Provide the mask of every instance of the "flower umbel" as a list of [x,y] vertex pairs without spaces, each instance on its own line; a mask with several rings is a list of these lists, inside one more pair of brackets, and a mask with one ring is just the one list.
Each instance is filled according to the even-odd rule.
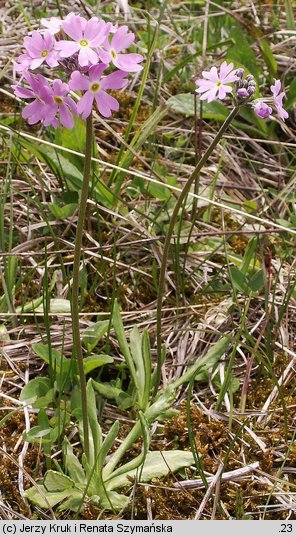
[[[81,114],[83,119],[90,116],[94,102],[99,112],[105,117],[110,117],[113,111],[117,111],[119,107],[119,102],[105,91],[111,89],[123,89],[127,84],[127,72],[139,72],[143,68],[139,65],[143,58],[140,54],[128,53],[120,53],[134,42],[135,36],[126,26],[120,27],[94,17],[87,20],[83,17],[74,13],[69,13],[64,20],[57,17],[41,18],[41,25],[46,28],[38,31],[32,31],[24,40],[25,53],[19,56],[16,71],[22,72],[22,78],[27,84],[26,88],[18,84],[14,86],[15,94],[23,99],[34,99],[31,103],[25,106],[22,116],[32,124],[41,121],[46,126],[50,125],[57,129],[60,124],[67,128],[74,128],[74,115]],[[70,86],[59,79],[51,81],[40,74],[34,76],[29,72],[44,66],[48,68],[57,68],[64,72],[64,76],[71,75],[71,90],[85,92],[77,105],[69,95]],[[102,78],[102,73],[111,65],[113,71]]]
[[211,102],[217,99],[223,100],[226,96],[228,94],[232,93],[233,89],[229,84],[234,82],[239,79],[236,74],[236,70],[233,69],[233,63],[228,64],[225,60],[221,65],[219,71],[215,66],[210,69],[210,71],[203,71],[202,74],[203,78],[199,79],[195,82],[198,87],[196,90],[197,93],[201,94],[200,99],[203,100],[207,100],[207,102]]

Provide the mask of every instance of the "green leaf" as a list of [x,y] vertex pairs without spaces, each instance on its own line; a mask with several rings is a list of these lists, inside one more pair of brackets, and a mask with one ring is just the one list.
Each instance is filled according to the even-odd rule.
[[[195,113],[194,100],[194,95],[190,93],[183,94],[181,93],[168,99],[167,103],[173,110],[186,116],[194,117]],[[228,114],[228,110],[224,105],[219,102],[215,102],[209,103],[203,103],[203,117],[206,119],[213,119],[219,121],[224,121]]]
[[100,450],[99,455],[97,459],[98,471],[99,474],[101,474],[105,460],[106,457],[109,451],[112,447],[116,438],[117,438],[119,432],[120,426],[119,421],[115,421],[108,433],[104,441]]
[[37,407],[46,407],[42,405],[46,404],[52,401],[52,397],[53,393],[51,387],[50,379],[46,377],[38,377],[29,381],[24,387],[21,392],[20,397],[20,401],[27,405],[31,405],[36,408]]
[[232,282],[232,283],[236,289],[242,292],[246,292],[246,279],[244,274],[235,266],[231,266],[229,269]]
[[291,83],[289,89],[287,93],[287,99],[285,103],[284,102],[284,107],[288,110],[292,109],[294,104],[296,101],[296,78],[294,78]]
[[[230,343],[230,337],[226,336],[223,337],[214,344],[203,357],[199,358],[194,364],[190,366],[184,374],[178,379],[171,383],[164,393],[165,396],[167,389],[173,390],[177,388],[181,385],[188,382],[194,377],[202,372],[206,372],[212,369],[216,364],[221,356],[226,353]],[[164,411],[169,408],[165,408],[161,411]]]
[[10,340],[10,337],[7,329],[5,325],[3,324],[1,324],[0,327],[0,344],[2,345]]
[[117,404],[120,409],[126,409],[132,406],[133,402],[130,396],[122,390],[107,383],[98,382],[93,380],[93,385],[97,392],[102,396],[108,399],[115,400]]
[[67,190],[61,193],[61,195],[62,199],[65,204],[72,204],[77,206],[79,199],[78,192],[69,190],[67,192]]
[[253,271],[256,265],[256,254],[258,246],[258,240],[255,236],[249,240],[249,241],[245,250],[243,260],[240,266],[241,273],[242,272],[245,276],[249,271]]
[[144,463],[140,470],[137,468],[110,479],[107,484],[107,489],[111,490],[123,487],[131,484],[130,479],[133,478],[139,478],[139,482],[148,482],[154,478],[161,478],[171,472],[175,472],[184,467],[188,467],[194,464],[194,458],[192,453],[188,451],[175,450],[171,451],[164,451],[160,452],[156,451],[150,452],[147,455]]
[[142,337],[137,326],[134,326],[130,334],[130,349],[133,361],[135,365],[137,382],[136,386],[141,392],[144,391],[145,382],[143,357],[142,354]]
[[77,204],[67,204],[63,206],[60,206],[56,204],[52,203],[47,205],[49,206],[48,207],[51,212],[55,217],[57,219],[61,219],[63,220],[68,218],[73,215],[77,207]]
[[287,29],[290,30],[295,30],[295,23],[293,11],[293,4],[291,0],[285,0],[285,9],[286,13]]
[[89,327],[83,332],[82,341],[83,344],[89,353],[92,351],[108,330],[109,324],[109,320],[105,321],[100,321],[94,324]]
[[262,269],[258,271],[250,278],[248,284],[252,292],[256,292],[258,291],[264,286],[265,278],[264,270]]
[[260,42],[260,48],[270,75],[273,77],[275,77],[277,73],[277,63],[275,59],[269,44],[265,39],[261,39]]
[[[71,304],[69,300],[59,298],[55,298],[50,300],[50,313],[62,314],[65,313],[71,313]],[[35,312],[42,313],[44,312],[43,302],[38,307],[36,307]]]
[[47,428],[47,429],[40,425],[32,427],[27,433],[26,431],[23,435],[23,440],[29,442],[39,441],[41,439],[47,436],[50,440],[50,436],[51,428]]
[[137,387],[137,380],[136,371],[127,341],[124,330],[124,328],[117,300],[116,300],[114,304],[113,315],[112,317],[113,325],[119,345],[121,351],[124,356],[134,383]]
[[85,375],[96,369],[106,364],[109,364],[114,362],[114,358],[108,355],[102,354],[97,354],[99,355],[94,355],[84,358],[83,362]]
[[73,480],[64,474],[53,470],[49,470],[46,474],[43,482],[45,489],[49,492],[59,492],[65,490],[70,490],[76,486]]
[[[53,507],[65,499],[69,496],[69,489],[53,493],[49,493],[47,489],[42,485],[37,485],[36,487],[32,487],[25,491],[24,496],[29,501],[37,506],[42,509],[48,509],[49,506]],[[73,496],[74,490],[71,490],[71,496]]]
[[171,196],[171,191],[164,185],[156,183],[150,182],[147,186],[147,190],[148,194],[157,199],[161,201],[167,201]]
[[[90,455],[87,461],[90,467],[93,468],[96,460],[100,451],[102,444],[102,433],[100,425],[98,421],[97,408],[96,403],[96,399],[94,390],[93,381],[90,379],[87,384],[87,395],[88,409],[89,431]],[[83,438],[83,428],[81,420],[80,423],[80,434]]]
[[[107,496],[108,497],[102,496],[104,497],[97,497],[97,504],[102,508],[106,508],[104,509],[110,510],[111,508],[116,511],[120,511],[125,508],[126,508],[130,501],[130,498],[125,496],[126,495],[119,494],[113,491],[112,492],[108,491]],[[94,502],[94,497],[90,497],[90,500]]]
[[238,378],[233,376],[232,376],[230,380],[229,386],[227,390],[233,394],[239,390],[240,386],[240,382]]
[[64,455],[65,471],[76,484],[86,484],[86,477],[85,472],[81,464],[78,459],[75,455],[72,446],[66,436],[63,442],[63,451]]
[[50,360],[50,354],[51,352],[51,358],[52,360],[59,369],[61,366],[62,361],[64,360],[62,354],[57,350],[53,348],[52,347],[50,352],[49,348],[48,345],[46,345],[42,343],[36,343],[32,345],[32,348],[35,354],[42,359],[48,364],[49,364]]
[[[139,455],[117,469],[111,472],[111,476],[105,465],[102,475],[105,482],[108,488],[108,481],[120,475],[129,473],[133,470],[139,468],[143,463],[146,458],[150,444],[151,436],[150,438],[149,424],[143,413],[139,410],[139,417],[141,426],[143,442],[143,447],[142,451]],[[112,454],[111,456],[111,462],[112,460]]]
[[229,37],[234,40],[234,45],[228,49],[226,57],[229,60],[235,62],[236,66],[244,67],[255,77],[257,82],[259,83],[259,72],[256,54],[251,47],[245,32],[242,29],[240,25],[233,22]]
[[[85,148],[86,130],[85,121],[77,117],[74,117],[75,124],[73,129],[69,129],[61,127],[55,130],[55,143],[60,146],[65,147],[77,152],[84,154],[85,152]],[[82,156],[74,155],[76,154],[67,153],[67,157],[70,162],[83,172],[84,160]]]

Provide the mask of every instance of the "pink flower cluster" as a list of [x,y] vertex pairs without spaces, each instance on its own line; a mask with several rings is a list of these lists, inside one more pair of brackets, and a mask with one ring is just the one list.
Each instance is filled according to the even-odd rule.
[[[233,94],[233,90],[236,89],[235,99],[246,103],[252,99],[255,92],[256,86],[253,75],[249,75],[243,80],[244,69],[234,69],[233,63],[228,64],[224,61],[218,70],[215,66],[208,71],[203,71],[201,79],[196,80],[197,87],[196,92],[200,94],[200,100],[205,100],[209,103],[215,100],[222,100],[228,95]],[[268,103],[272,104],[276,110],[281,120],[285,121],[289,115],[283,107],[283,98],[287,95],[282,91],[280,80],[275,80],[275,83],[271,87],[272,98],[266,99],[256,99],[252,104],[252,108],[257,116],[264,119],[271,116],[273,109]],[[234,86],[230,85],[234,83]]]
[[[95,102],[100,113],[105,117],[110,117],[111,113],[119,109],[119,103],[115,98],[108,94],[107,90],[117,90],[126,86],[128,82],[127,78],[128,73],[139,72],[142,68],[140,64],[144,58],[139,54],[123,52],[134,42],[135,35],[125,26],[119,28],[96,17],[87,20],[82,16],[71,13],[63,20],[56,17],[41,20],[44,30],[34,31],[24,38],[24,44],[25,52],[19,56],[15,70],[21,73],[22,78],[26,83],[25,87],[19,84],[13,86],[15,94],[19,97],[33,101],[24,107],[22,115],[32,124],[42,121],[45,126],[52,125],[55,129],[61,124],[67,128],[73,128],[74,124],[73,115],[81,115],[84,120],[92,113],[92,107]],[[67,84],[59,79],[49,80],[35,71],[42,66],[51,69],[55,68],[67,72],[71,75]],[[77,104],[69,95],[71,90],[85,92]],[[104,76],[107,67],[112,68],[112,72]]]

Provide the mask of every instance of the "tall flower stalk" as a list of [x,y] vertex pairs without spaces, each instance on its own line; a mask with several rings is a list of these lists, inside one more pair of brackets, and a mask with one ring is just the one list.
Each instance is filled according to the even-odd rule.
[[273,110],[264,101],[270,102],[276,109],[280,119],[284,120],[288,117],[288,113],[284,109],[282,103],[286,93],[282,90],[280,80],[275,80],[275,84],[270,88],[273,98],[261,99],[257,99],[252,102],[256,89],[256,85],[253,75],[247,75],[244,79],[244,68],[234,69],[233,63],[228,64],[224,61],[219,68],[213,67],[208,71],[202,71],[202,78],[196,80],[196,93],[198,93],[201,101],[205,100],[210,103],[215,100],[223,100],[228,96],[232,96],[234,107],[222,125],[216,136],[202,157],[201,157],[183,189],[175,206],[169,225],[165,239],[159,277],[157,300],[157,325],[156,329],[157,349],[157,361],[156,378],[154,392],[154,396],[156,396],[160,382],[161,377],[162,357],[162,339],[161,335],[162,327],[162,309],[166,269],[172,237],[177,220],[179,212],[194,182],[197,178],[201,170],[215,149],[230,124],[242,106],[251,106],[256,115],[265,119],[270,117]]
[[171,241],[174,230],[177,220],[179,212],[194,182],[198,176],[201,170],[211,155],[221,139],[223,135],[234,118],[237,114],[241,105],[239,104],[233,108],[233,109],[222,125],[216,136],[204,154],[199,161],[183,189],[177,201],[173,212],[171,218],[165,239],[159,277],[158,287],[157,302],[157,363],[156,378],[154,392],[154,396],[156,396],[160,382],[162,361],[162,339],[161,335],[162,327],[162,307],[164,290],[165,276]]
[[79,322],[79,276],[81,255],[82,241],[87,202],[89,189],[93,139],[93,123],[91,114],[86,120],[86,143],[84,163],[84,169],[82,187],[79,207],[75,241],[73,272],[72,297],[72,326],[73,348],[73,354],[76,359],[78,367],[80,384],[82,409],[84,444],[85,455],[89,460],[89,444],[87,400],[86,381],[84,370],[83,355],[80,335]]

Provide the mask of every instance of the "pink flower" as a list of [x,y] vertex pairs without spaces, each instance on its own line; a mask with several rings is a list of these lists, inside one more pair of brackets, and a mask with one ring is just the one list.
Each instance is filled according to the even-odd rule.
[[77,107],[74,101],[68,96],[69,90],[69,86],[57,79],[52,82],[52,86],[41,74],[36,75],[27,72],[23,75],[29,86],[28,88],[17,85],[13,86],[14,91],[17,96],[26,99],[33,99],[33,102],[25,106],[22,113],[22,117],[28,120],[28,124],[34,124],[40,121],[46,126],[53,125],[56,129],[59,125],[58,117],[61,124],[67,128],[73,128],[74,122],[72,113],[77,114]]
[[286,111],[283,107],[283,99],[286,95],[284,91],[281,92],[281,81],[279,80],[275,80],[275,83],[270,88],[273,95],[274,103],[280,117],[283,121],[289,117],[288,113]]
[[25,69],[30,68],[33,70],[41,66],[45,62],[50,67],[54,67],[58,66],[58,55],[54,48],[55,42],[52,35],[47,31],[45,31],[43,36],[39,31],[33,31],[31,36],[26,36],[24,39],[24,46],[26,50],[26,53],[19,56],[18,61],[21,64],[16,67],[17,70],[22,71]]
[[29,85],[29,89],[18,85],[11,86],[14,90],[15,95],[21,98],[28,99],[33,99],[33,102],[25,106],[22,112],[22,117],[28,120],[29,125],[34,124],[44,119],[46,112],[46,107],[50,100],[48,91],[50,90],[50,86],[46,78],[39,74],[35,76],[27,72],[23,76]]
[[117,100],[106,92],[107,89],[121,89],[129,82],[125,79],[126,73],[121,71],[117,71],[110,74],[103,78],[101,78],[103,72],[107,67],[107,65],[102,63],[89,68],[89,77],[84,76],[78,71],[73,72],[69,84],[71,89],[75,91],[85,91],[77,106],[78,113],[81,114],[83,119],[85,119],[91,114],[94,101],[96,102],[99,112],[105,117],[110,117],[113,111],[118,111],[119,107],[119,104]]
[[269,117],[272,113],[272,108],[262,101],[254,101],[253,108],[256,115],[261,118],[265,119]]
[[209,103],[218,98],[222,100],[226,97],[227,93],[232,93],[233,88],[227,84],[237,81],[236,70],[233,70],[233,62],[228,65],[225,60],[220,67],[219,74],[216,67],[212,67],[209,71],[203,71],[202,73],[203,79],[196,80],[196,84],[198,87],[195,92],[202,94],[200,97],[201,100],[207,100]]
[[[99,55],[102,62],[106,64],[112,63],[120,70],[128,72],[138,72],[142,70],[142,68],[139,64],[143,59],[142,55],[133,53],[121,54],[120,52],[130,46],[133,42],[135,38],[134,33],[128,31],[128,26],[123,26],[114,33],[110,44],[108,37],[104,42],[104,48],[99,48]],[[114,32],[111,28],[110,33]]]
[[[45,18],[41,18],[40,23],[41,21],[42,26],[44,26],[51,35],[54,35],[60,31],[62,26],[63,20],[57,17],[51,17],[47,19]],[[43,33],[47,30],[41,30]]]
[[55,79],[53,82],[51,87],[47,89],[48,95],[48,101],[45,112],[44,123],[45,127],[51,125],[55,128],[59,127],[59,122],[65,127],[69,129],[73,129],[74,123],[73,114],[77,115],[77,106],[73,99],[68,96],[69,90],[68,84],[64,83],[59,79]]
[[96,49],[104,42],[108,28],[105,22],[95,17],[93,17],[88,21],[81,16],[70,13],[62,23],[62,30],[74,41],[61,40],[56,43],[56,48],[59,52],[61,58],[67,58],[78,52],[78,63],[82,67],[98,63],[98,56]]

